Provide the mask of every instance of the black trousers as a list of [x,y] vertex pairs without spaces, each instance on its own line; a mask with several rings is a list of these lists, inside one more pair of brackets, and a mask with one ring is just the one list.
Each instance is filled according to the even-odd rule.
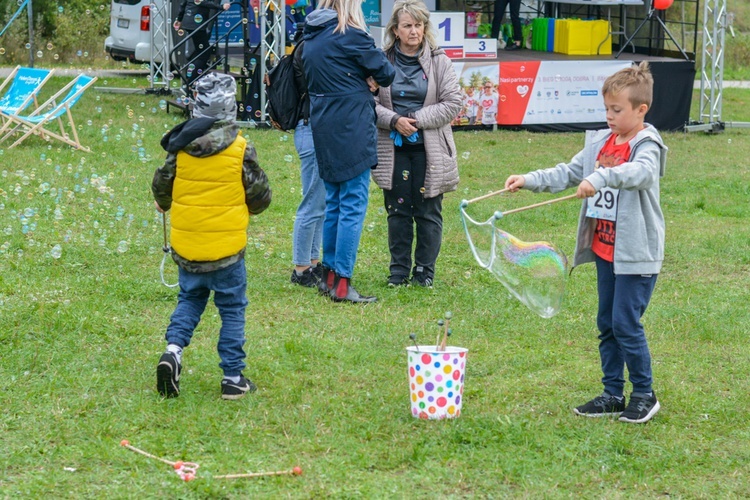
[[[384,201],[387,214],[389,247],[391,255],[390,272],[391,276],[398,275],[409,276],[410,271],[414,274],[420,274],[426,277],[434,278],[436,261],[440,250],[443,224],[442,215],[442,194],[432,198],[424,198],[424,187],[426,167],[426,155],[423,145],[406,145],[395,149],[394,170],[391,190],[384,190]],[[414,268],[412,271],[412,250],[414,243],[414,225],[416,225],[416,246],[414,250]]]
[[210,38],[211,32],[204,29],[198,29],[192,32],[192,37],[190,41],[193,47],[193,50],[188,57],[188,60],[193,62],[194,67],[186,70],[187,79],[189,84],[202,75],[207,66],[214,50],[209,50],[210,44]]
[[506,7],[510,4],[510,18],[513,29],[514,36],[513,37],[515,41],[522,41],[523,38],[520,17],[520,12],[521,0],[495,0],[494,4],[493,17],[491,32],[491,37],[497,39],[500,32],[501,23]]

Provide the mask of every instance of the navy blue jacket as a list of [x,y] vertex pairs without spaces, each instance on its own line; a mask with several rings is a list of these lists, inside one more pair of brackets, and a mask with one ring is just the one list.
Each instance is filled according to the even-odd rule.
[[307,16],[304,35],[305,47],[302,58],[310,99],[310,120],[320,176],[325,181],[336,183],[348,181],[377,165],[377,134],[375,104],[373,98],[365,79],[371,75],[380,86],[389,86],[395,77],[395,70],[380,49],[376,48],[372,37],[364,31],[350,27],[343,34],[333,32],[338,22],[337,12],[329,9],[318,9]]

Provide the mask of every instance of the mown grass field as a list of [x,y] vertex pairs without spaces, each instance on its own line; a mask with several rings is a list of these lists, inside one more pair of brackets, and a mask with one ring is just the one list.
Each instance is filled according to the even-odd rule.
[[[159,97],[90,91],[74,111],[82,141],[94,150],[89,155],[34,138],[17,148],[0,151],[0,498],[54,498],[443,497],[640,497],[725,498],[750,496],[750,432],[747,425],[749,363],[747,291],[750,286],[748,130],[734,127],[720,134],[664,133],[670,151],[667,174],[662,183],[662,203],[667,223],[667,256],[651,305],[644,318],[654,361],[655,388],[664,408],[651,423],[641,426],[574,417],[571,408],[600,392],[595,319],[595,272],[591,266],[578,267],[569,278],[563,310],[552,319],[541,319],[510,296],[496,279],[475,264],[460,225],[458,202],[499,189],[507,175],[565,161],[582,147],[583,134],[538,134],[508,131],[456,133],[462,181],[457,192],[446,196],[444,240],[434,289],[390,289],[385,286],[389,258],[382,195],[373,187],[355,277],[360,290],[379,296],[378,303],[361,308],[335,304],[290,284],[292,223],[300,194],[298,166],[291,135],[269,130],[246,130],[273,185],[272,207],[250,222],[248,251],[247,374],[260,387],[257,393],[235,403],[220,400],[216,345],[219,318],[210,305],[185,356],[181,396],[163,401],[155,391],[155,365],[164,347],[163,334],[176,300],[176,291],[161,284],[162,220],[154,210],[149,187],[153,171],[164,159],[158,140],[182,118],[162,111]],[[453,343],[469,349],[463,415],[451,421],[420,421],[409,414],[405,348],[413,331],[424,343],[433,340],[445,311],[453,312]],[[572,253],[578,202],[570,201],[506,217],[502,228],[525,241],[547,240]],[[523,192],[471,205],[472,216],[484,220],[494,212],[551,198]],[[197,480],[185,483],[167,465],[121,448],[121,439],[160,457],[200,463]],[[725,90],[724,120],[750,122],[750,91]],[[305,472],[299,477],[223,480],[213,475],[290,469],[298,464]],[[100,86],[136,86],[145,82],[107,79]],[[176,279],[175,265],[166,262],[167,281]]]

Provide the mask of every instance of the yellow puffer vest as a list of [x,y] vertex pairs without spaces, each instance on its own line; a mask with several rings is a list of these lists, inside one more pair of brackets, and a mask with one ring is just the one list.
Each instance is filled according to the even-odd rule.
[[183,151],[178,152],[176,158],[176,177],[174,182],[170,240],[172,248],[183,258],[196,262],[214,261],[237,254],[246,247],[249,213],[245,201],[245,191],[242,180],[242,171],[246,140],[238,133],[236,140],[223,151],[207,157],[194,157]]

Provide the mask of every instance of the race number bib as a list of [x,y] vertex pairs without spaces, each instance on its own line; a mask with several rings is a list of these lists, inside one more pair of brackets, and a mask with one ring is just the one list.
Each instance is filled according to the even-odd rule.
[[616,222],[618,199],[620,190],[606,187],[600,190],[592,197],[588,198],[586,216],[592,218],[602,219]]

